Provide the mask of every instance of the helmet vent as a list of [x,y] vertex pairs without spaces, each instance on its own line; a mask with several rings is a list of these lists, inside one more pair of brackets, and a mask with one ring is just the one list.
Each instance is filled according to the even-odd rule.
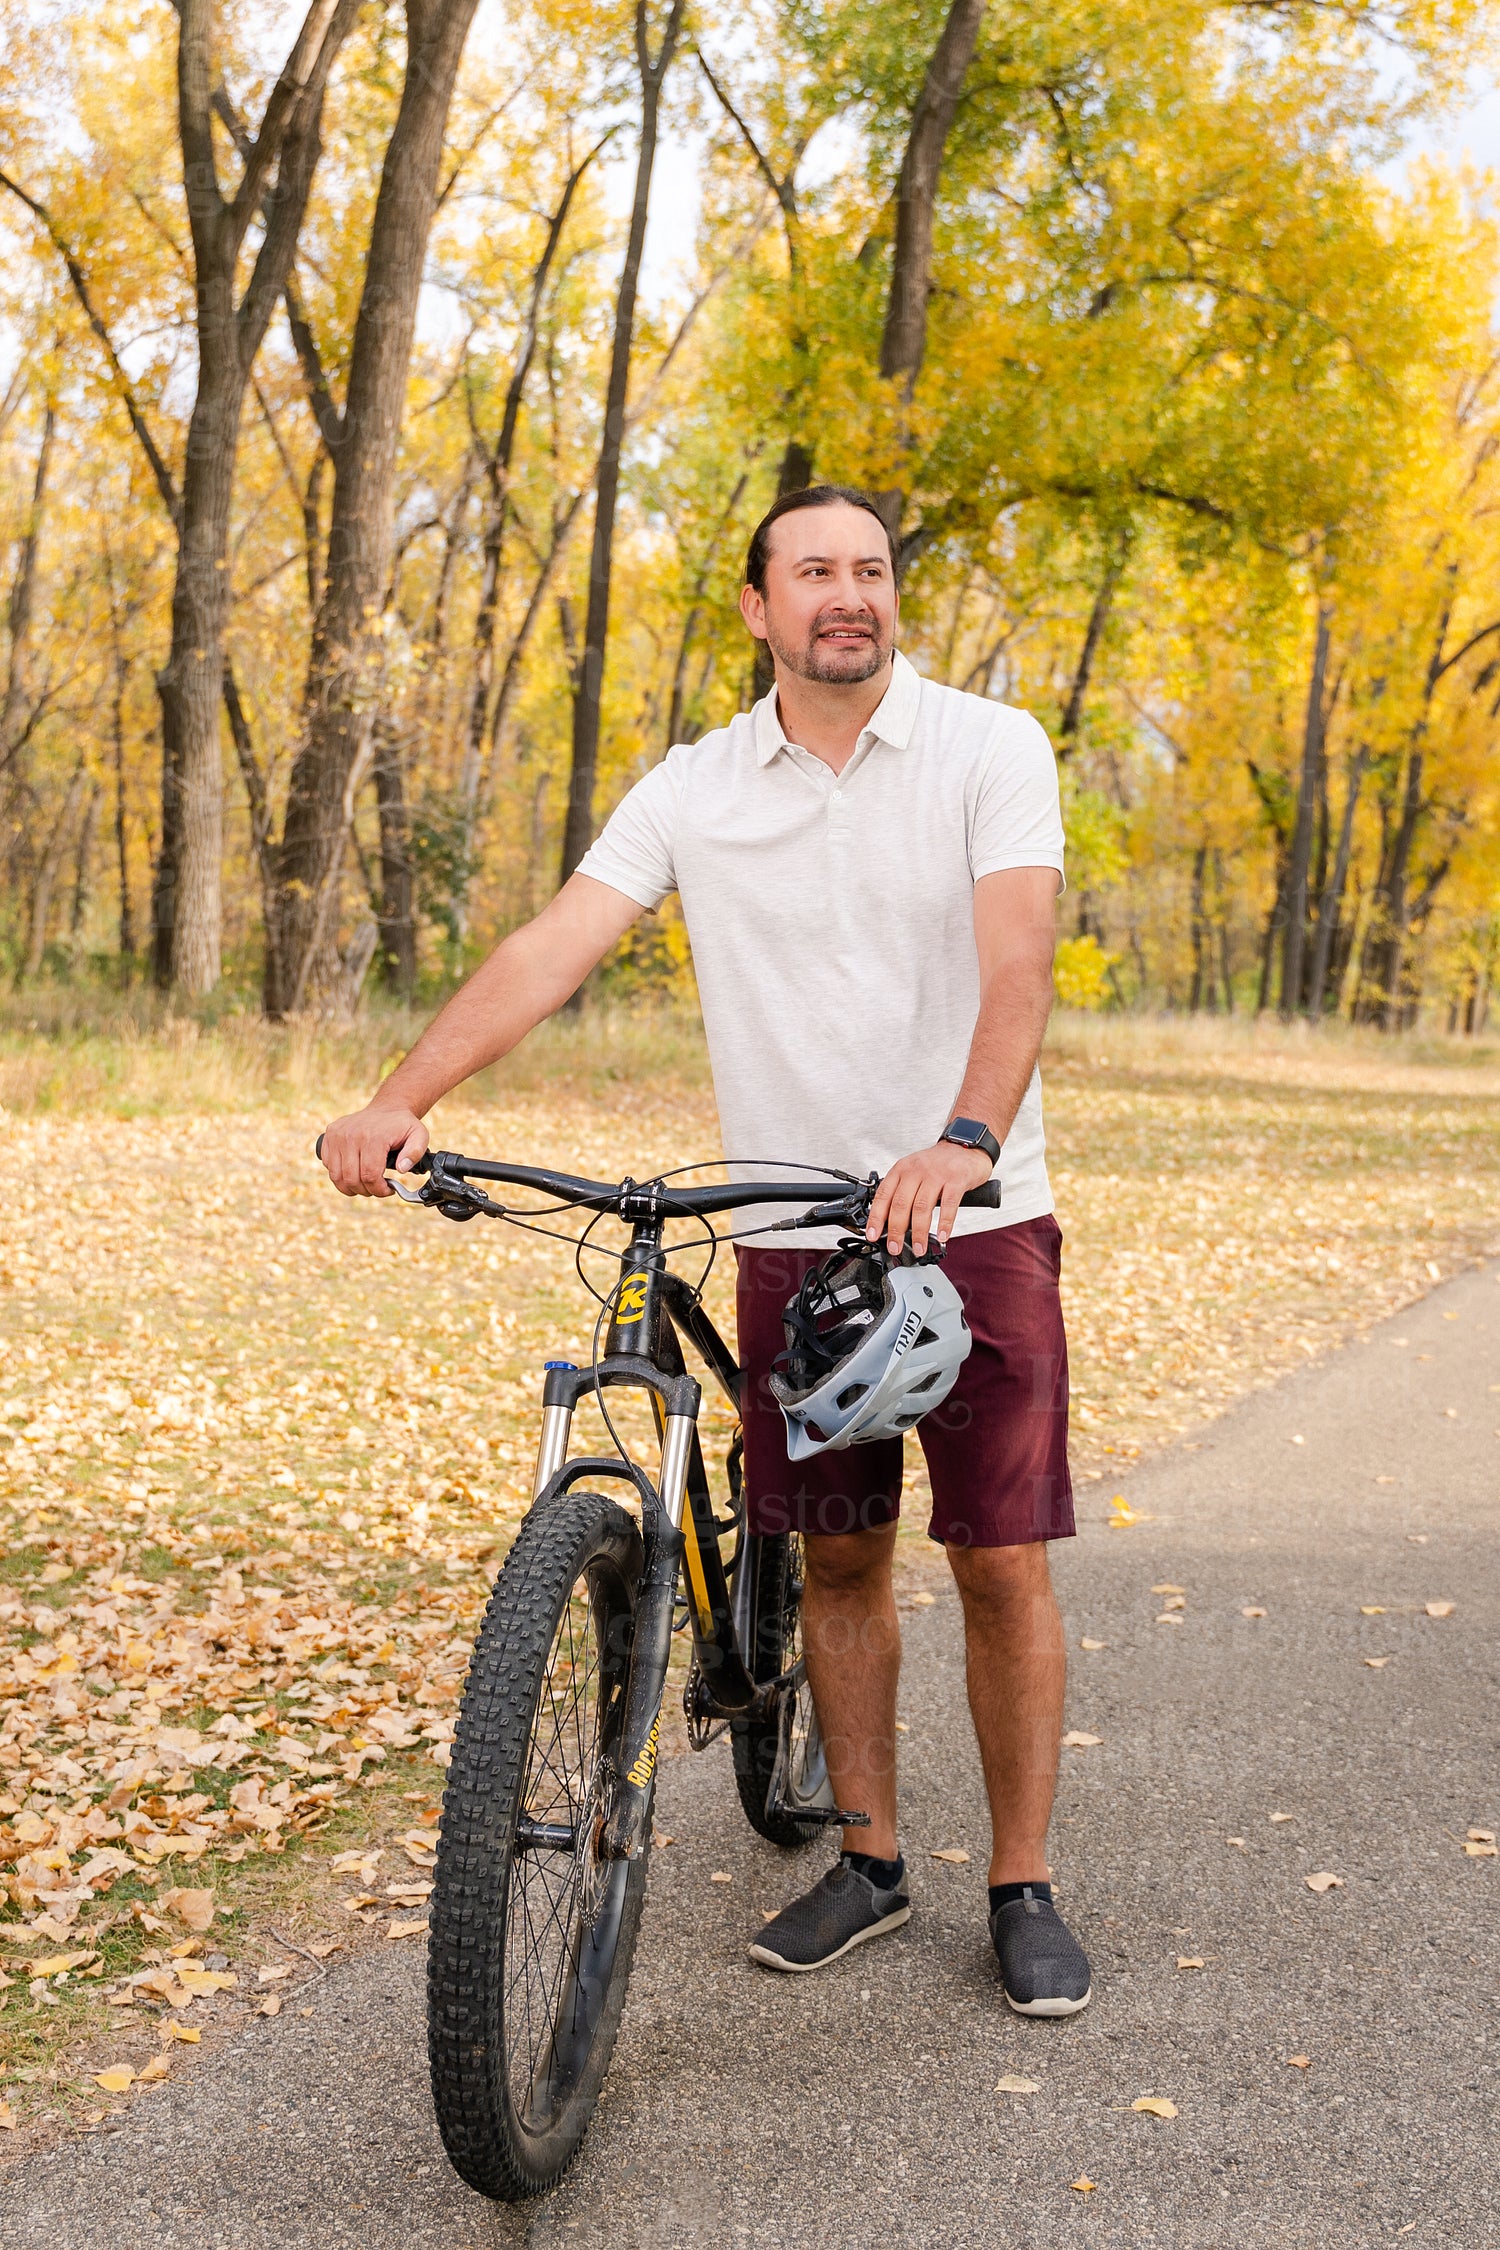
[[869,1388],[868,1383],[858,1382],[848,1386],[838,1394],[836,1403],[840,1409],[846,1411],[865,1395]]
[[930,1326],[924,1325],[920,1330],[914,1342],[913,1349],[928,1345],[934,1344],[939,1341],[937,1334]]
[[910,1386],[914,1395],[923,1393],[932,1388],[939,1379],[941,1371],[935,1370],[926,1377]]

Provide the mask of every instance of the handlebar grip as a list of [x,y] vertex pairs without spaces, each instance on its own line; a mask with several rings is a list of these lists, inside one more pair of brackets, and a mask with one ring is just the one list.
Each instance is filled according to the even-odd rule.
[[314,1152],[317,1159],[321,1160],[322,1156],[324,1141],[324,1137],[321,1132],[316,1139]]
[[993,1179],[966,1193],[961,1198],[962,1206],[995,1209],[1001,1208],[1002,1195],[1001,1183]]

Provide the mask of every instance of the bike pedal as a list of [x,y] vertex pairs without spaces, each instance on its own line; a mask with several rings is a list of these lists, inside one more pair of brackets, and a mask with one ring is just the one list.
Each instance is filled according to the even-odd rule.
[[798,1821],[826,1825],[870,1827],[872,1817],[866,1812],[848,1811],[835,1807],[815,1807],[798,1804],[794,1808],[768,1802],[768,1811],[788,1811]]

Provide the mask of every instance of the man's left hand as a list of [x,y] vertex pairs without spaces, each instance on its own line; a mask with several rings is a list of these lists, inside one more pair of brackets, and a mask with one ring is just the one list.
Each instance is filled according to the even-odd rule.
[[936,1240],[945,1247],[963,1194],[985,1183],[992,1175],[991,1162],[982,1152],[945,1141],[901,1159],[883,1178],[875,1196],[867,1228],[867,1239],[874,1242],[884,1233],[891,1256],[899,1256],[909,1229],[916,1256],[927,1253],[933,1213],[937,1212]]

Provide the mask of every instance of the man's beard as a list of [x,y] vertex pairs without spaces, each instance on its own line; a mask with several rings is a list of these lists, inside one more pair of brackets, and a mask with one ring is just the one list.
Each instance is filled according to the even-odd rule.
[[[821,684],[859,684],[872,678],[889,662],[890,650],[882,639],[879,621],[867,612],[855,617],[823,617],[817,620],[804,647],[795,649],[780,639],[767,615],[767,642],[775,659],[796,677]],[[870,638],[861,648],[848,643],[837,649],[821,649],[820,634],[833,623],[856,624],[868,630]]]

